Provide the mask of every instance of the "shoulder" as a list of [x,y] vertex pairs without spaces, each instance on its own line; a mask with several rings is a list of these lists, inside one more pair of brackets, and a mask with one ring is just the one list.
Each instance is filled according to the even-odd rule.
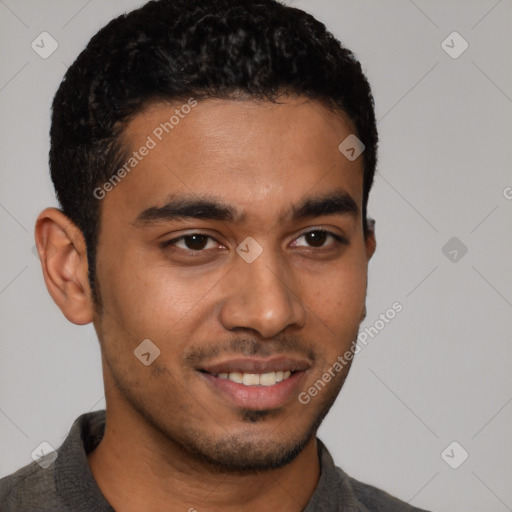
[[104,499],[93,478],[87,462],[87,453],[92,450],[102,437],[105,423],[105,410],[83,414],[78,417],[58,450],[48,452],[10,475],[0,479],[0,511],[5,512],[39,512],[46,510],[54,512],[86,510],[88,512],[95,510],[112,510]]
[[[368,511],[375,512],[429,512],[425,510],[417,508],[407,503],[396,498],[384,491],[368,484],[363,483],[350,477],[347,478],[358,501],[368,509]],[[338,467],[337,469],[341,471]]]
[[12,474],[0,479],[0,511],[7,512],[23,510],[27,512],[40,510],[41,504],[41,497],[45,496],[45,505],[58,507],[59,503],[54,500],[55,494],[54,473],[52,467],[44,469],[36,462],[32,462],[18,470]]
[[359,481],[351,477],[335,464],[331,455],[324,444],[317,438],[318,453],[321,466],[321,475],[315,492],[305,512],[317,512],[321,510],[332,512],[344,512],[348,511],[367,512],[426,512],[394,497],[381,489]]

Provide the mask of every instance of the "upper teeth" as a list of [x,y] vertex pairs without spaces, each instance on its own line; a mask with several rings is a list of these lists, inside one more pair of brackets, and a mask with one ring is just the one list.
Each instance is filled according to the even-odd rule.
[[270,386],[282,381],[290,377],[292,371],[286,370],[288,371],[278,371],[259,374],[234,372],[214,374],[215,376],[248,386]]

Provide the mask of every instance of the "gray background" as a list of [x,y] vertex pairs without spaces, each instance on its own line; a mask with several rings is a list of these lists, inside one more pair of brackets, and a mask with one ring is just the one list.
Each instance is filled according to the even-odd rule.
[[[361,328],[369,327],[397,300],[404,309],[361,350],[343,391],[319,433],[339,465],[354,477],[381,487],[415,505],[439,511],[512,511],[512,412],[511,341],[512,275],[511,269],[512,197],[512,106],[512,2],[508,0],[449,1],[405,0],[298,0],[290,3],[317,15],[361,60],[373,87],[380,130],[380,167],[370,199],[369,213],[377,219],[378,250],[371,263],[367,318]],[[31,461],[30,454],[43,440],[58,448],[78,414],[104,407],[99,348],[92,326],[78,327],[66,321],[46,291],[38,259],[33,252],[33,226],[40,209],[56,204],[47,167],[49,104],[66,69],[93,34],[113,16],[142,4],[139,0],[108,1],[90,0],[0,0],[1,77],[0,82],[1,153],[0,174],[0,221],[2,245],[0,271],[0,308],[2,331],[0,359],[0,477]],[[30,46],[42,31],[48,31],[60,46],[48,59],[42,59]],[[456,60],[447,54],[440,43],[455,30],[470,44]],[[461,40],[447,39],[452,52],[461,50]],[[441,454],[452,441],[459,443],[443,460]],[[464,449],[470,457],[456,469],[448,466],[460,464]],[[453,236],[456,244],[441,250]]]

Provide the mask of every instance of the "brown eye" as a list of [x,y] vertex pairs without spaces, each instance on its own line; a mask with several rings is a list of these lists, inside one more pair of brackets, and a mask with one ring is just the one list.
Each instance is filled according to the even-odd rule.
[[199,233],[193,233],[191,234],[183,235],[179,237],[163,243],[163,247],[177,248],[186,251],[196,251],[200,252],[206,249],[216,248],[218,244],[214,238],[208,235]]
[[348,240],[341,236],[332,232],[324,230],[317,229],[304,233],[295,239],[292,246],[299,247],[319,248],[340,245],[348,245]]
[[322,246],[327,238],[328,234],[324,231],[312,231],[304,235],[306,242],[310,245],[314,247],[318,247]]
[[196,235],[188,235],[183,237],[183,240],[187,248],[191,250],[201,250],[205,248],[210,237],[204,235],[200,235],[194,234]]

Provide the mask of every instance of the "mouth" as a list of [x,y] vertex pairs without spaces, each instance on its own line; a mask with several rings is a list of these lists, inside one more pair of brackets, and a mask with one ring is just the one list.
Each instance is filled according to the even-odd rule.
[[197,369],[204,379],[211,391],[215,393],[216,398],[221,397],[232,405],[255,410],[280,408],[295,395],[305,373],[311,367],[311,363],[307,360],[284,357],[275,357],[267,360],[252,358],[234,359],[205,366]]

